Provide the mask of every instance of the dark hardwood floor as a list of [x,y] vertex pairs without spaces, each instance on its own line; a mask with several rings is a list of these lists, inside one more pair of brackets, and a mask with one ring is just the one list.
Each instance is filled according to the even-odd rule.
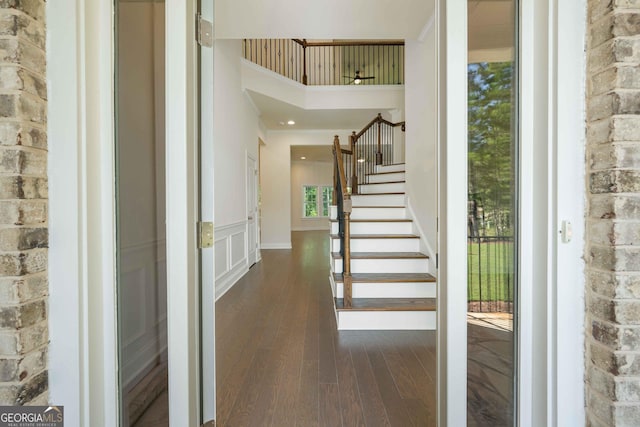
[[305,426],[400,426],[434,426],[436,422],[436,378],[435,331],[337,331],[329,282],[329,235],[325,232],[292,232],[293,250],[262,250],[262,261],[254,266],[244,278],[216,303],[217,399],[217,421],[219,426]]

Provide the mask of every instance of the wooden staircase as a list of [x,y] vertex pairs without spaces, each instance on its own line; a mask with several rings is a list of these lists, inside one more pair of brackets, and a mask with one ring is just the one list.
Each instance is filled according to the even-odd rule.
[[345,307],[343,284],[343,261],[340,251],[340,239],[336,206],[332,207],[331,214],[330,254],[331,264],[330,280],[334,297],[338,329],[370,329],[374,330],[389,329],[436,329],[436,279],[429,271],[428,256],[420,251],[420,237],[414,233],[414,226],[406,207],[404,163],[384,166],[376,166],[376,173],[368,175],[367,184],[358,185],[358,194],[351,194],[352,203],[350,240],[351,256],[352,299],[351,307]]

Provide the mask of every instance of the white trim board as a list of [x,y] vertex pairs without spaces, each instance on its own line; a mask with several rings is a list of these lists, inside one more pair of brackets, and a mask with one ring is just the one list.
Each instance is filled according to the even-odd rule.
[[288,243],[262,243],[261,245],[261,249],[272,250],[291,250],[292,246],[290,242]]
[[[290,231],[327,231],[327,233],[330,229],[330,225],[328,224],[325,226],[315,226],[297,227],[293,227]],[[329,217],[324,217],[327,218]]]
[[196,63],[195,22],[196,5],[194,0],[166,0],[166,9],[172,12],[166,14],[166,34],[172,34],[166,40],[166,142],[167,276],[168,325],[169,401],[169,422],[171,426],[191,426],[200,425],[200,382],[199,345],[200,325],[199,272],[195,225],[198,218],[198,181],[197,172],[199,168],[196,143],[197,139],[197,98]]

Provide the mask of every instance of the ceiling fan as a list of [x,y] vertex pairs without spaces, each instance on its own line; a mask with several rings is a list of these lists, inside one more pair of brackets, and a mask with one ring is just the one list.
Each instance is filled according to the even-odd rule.
[[342,76],[344,77],[352,80],[348,83],[350,84],[354,84],[359,85],[364,80],[373,79],[376,77],[372,76],[362,76],[360,75],[360,71],[355,71],[355,76]]

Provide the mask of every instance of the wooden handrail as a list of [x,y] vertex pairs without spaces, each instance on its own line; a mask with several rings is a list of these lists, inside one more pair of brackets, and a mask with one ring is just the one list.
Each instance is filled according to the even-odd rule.
[[297,39],[291,39],[295,42],[304,47],[319,47],[342,46],[404,46],[405,42],[402,40],[356,40],[352,41],[346,40],[331,41],[315,42],[309,42],[304,39],[303,40]]
[[370,121],[358,134],[354,130],[350,136],[350,149],[353,154],[348,165],[352,173],[350,178],[352,186],[352,194],[359,194],[359,185],[368,184],[368,177],[376,171],[375,166],[393,163],[395,152],[394,148],[395,140],[393,128],[401,126],[403,133],[405,130],[405,121],[394,123],[383,118],[379,113],[375,118]]
[[349,309],[352,305],[352,287],[351,264],[350,235],[350,217],[352,210],[351,194],[348,189],[348,185],[342,155],[343,150],[340,145],[339,136],[334,136],[334,145],[333,149],[334,159],[334,195],[338,196],[333,200],[337,202],[338,210],[338,217],[341,228],[342,263],[343,265],[343,291],[344,307]]
[[386,124],[393,127],[401,126],[405,126],[405,121],[397,122],[398,123],[393,123],[383,118],[379,112],[377,117],[367,124],[360,132],[356,133],[354,138],[356,142],[359,138],[375,124]]

